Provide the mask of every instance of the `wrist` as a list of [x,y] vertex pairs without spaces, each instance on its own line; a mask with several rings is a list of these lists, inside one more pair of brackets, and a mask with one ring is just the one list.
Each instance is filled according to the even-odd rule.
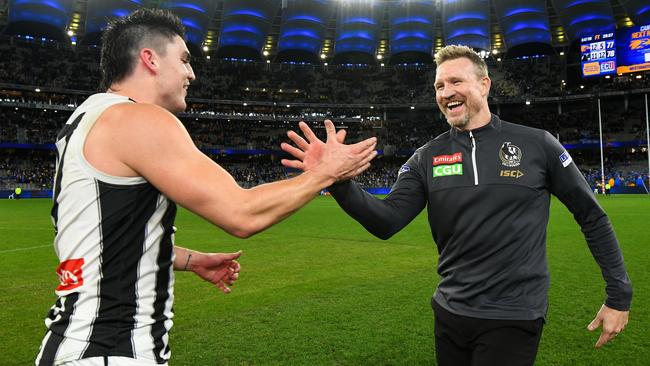
[[176,256],[174,260],[174,270],[179,271],[189,271],[193,272],[196,266],[196,262],[198,258],[199,253],[194,251],[188,250],[184,248],[176,251]]
[[190,268],[190,264],[192,257],[192,253],[190,252],[188,252],[187,257],[185,261],[185,263],[182,269],[184,271],[192,270]]
[[318,187],[319,191],[323,189],[328,187],[337,182],[336,177],[329,175],[322,171],[314,170],[302,173],[307,175],[314,183]]
[[338,177],[335,176],[331,174],[327,174],[327,172],[321,171],[322,172],[316,171],[314,173],[318,174],[319,184],[321,185],[321,189],[326,188],[330,186],[338,181]]

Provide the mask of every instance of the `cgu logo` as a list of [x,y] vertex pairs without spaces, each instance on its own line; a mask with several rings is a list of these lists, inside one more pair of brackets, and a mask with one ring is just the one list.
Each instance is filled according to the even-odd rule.
[[433,177],[449,176],[454,175],[463,175],[463,168],[462,164],[455,164],[451,165],[445,165],[437,166],[433,168]]
[[56,289],[58,291],[68,291],[83,285],[82,267],[84,263],[84,258],[78,259],[70,259],[60,263],[57,268],[56,272],[59,278],[59,284]]
[[524,175],[524,173],[518,170],[501,170],[500,172],[500,176],[503,177],[511,177],[517,179]]

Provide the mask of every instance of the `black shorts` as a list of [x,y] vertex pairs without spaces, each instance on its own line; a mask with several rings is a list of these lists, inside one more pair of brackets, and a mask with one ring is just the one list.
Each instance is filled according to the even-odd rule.
[[436,302],[432,301],[435,317],[435,343],[437,366],[486,366],[490,365],[501,366],[530,366],[534,365],[536,355],[543,328],[544,320],[540,318],[535,320],[506,320],[482,319],[456,315],[445,309]]

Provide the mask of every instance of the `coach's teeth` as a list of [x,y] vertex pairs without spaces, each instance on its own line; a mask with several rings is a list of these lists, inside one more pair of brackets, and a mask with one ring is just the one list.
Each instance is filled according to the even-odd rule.
[[447,107],[450,109],[452,109],[461,105],[463,103],[459,101],[454,101],[456,102],[451,102],[447,104]]

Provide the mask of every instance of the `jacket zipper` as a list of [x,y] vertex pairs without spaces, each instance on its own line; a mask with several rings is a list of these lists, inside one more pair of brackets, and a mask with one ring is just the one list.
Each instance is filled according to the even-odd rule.
[[478,176],[476,160],[476,143],[472,132],[470,131],[469,130],[469,134],[472,150],[472,162],[474,177],[474,186],[478,185]]

